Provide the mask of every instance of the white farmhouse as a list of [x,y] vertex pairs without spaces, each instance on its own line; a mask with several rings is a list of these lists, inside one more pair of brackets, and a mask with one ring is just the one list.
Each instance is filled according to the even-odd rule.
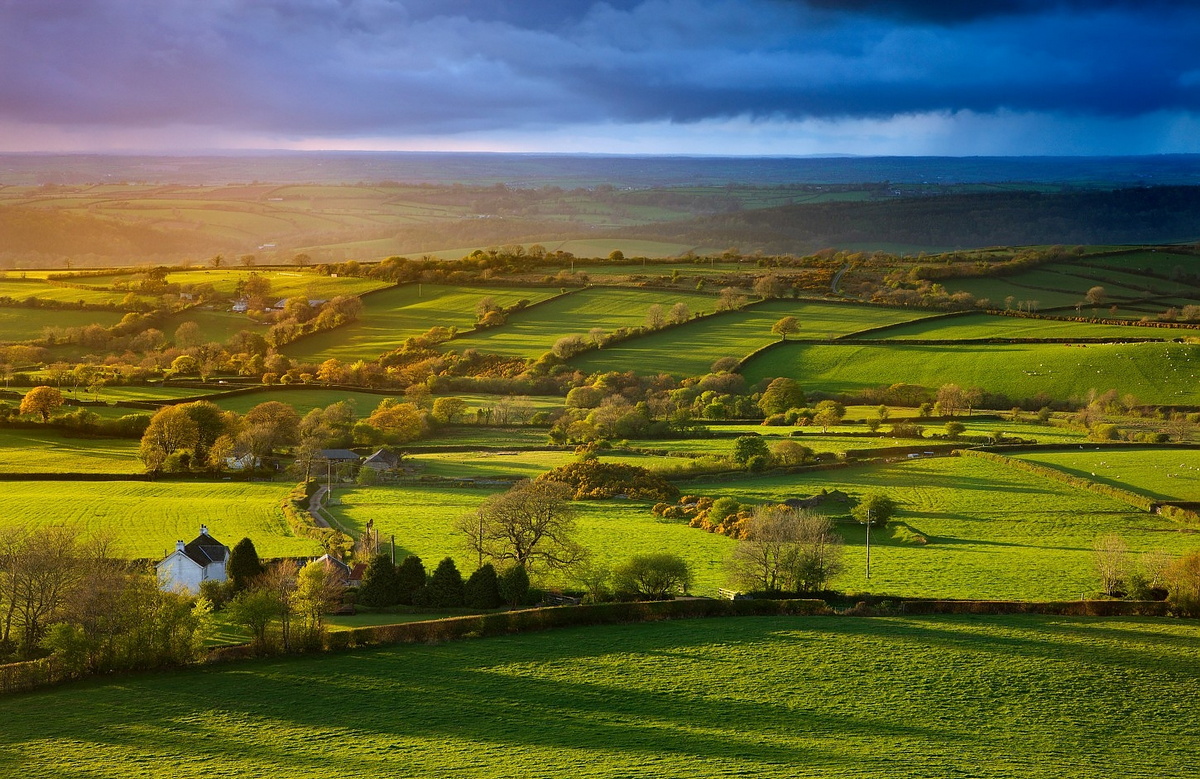
[[211,536],[206,525],[200,525],[200,536],[186,544],[181,540],[177,541],[176,550],[156,565],[157,576],[160,588],[166,591],[175,591],[198,594],[202,582],[207,580],[226,581],[226,562],[230,552],[229,548]]

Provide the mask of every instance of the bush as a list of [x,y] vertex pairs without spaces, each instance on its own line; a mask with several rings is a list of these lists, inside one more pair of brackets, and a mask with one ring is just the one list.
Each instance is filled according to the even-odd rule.
[[415,555],[409,555],[403,559],[397,569],[396,580],[396,593],[392,602],[405,605],[418,605],[415,600],[415,593],[423,589],[426,583],[426,572],[421,559]]
[[456,608],[464,605],[464,582],[452,558],[446,557],[439,564],[429,579],[427,586],[429,605],[441,608]]
[[514,565],[503,572],[498,581],[498,592],[501,598],[511,607],[515,607],[525,603],[530,591],[530,580],[524,567],[520,565]]
[[500,606],[503,602],[500,595],[498,578],[494,568],[490,563],[486,563],[471,575],[464,586],[464,604],[468,607],[478,609],[492,609]]
[[398,603],[399,591],[397,571],[388,554],[379,554],[371,559],[363,576],[363,580],[358,593],[358,602],[366,606],[379,607],[393,606]]
[[687,592],[692,582],[692,574],[688,563],[681,557],[673,553],[651,553],[634,557],[614,571],[613,576],[614,586],[618,593],[635,595],[654,600],[668,599],[677,593],[683,594]]
[[566,484],[575,489],[574,499],[601,499],[623,494],[632,499],[660,502],[672,502],[679,498],[679,489],[662,477],[642,467],[617,463],[604,463],[594,460],[589,460],[560,466],[538,477],[536,481],[548,481]]

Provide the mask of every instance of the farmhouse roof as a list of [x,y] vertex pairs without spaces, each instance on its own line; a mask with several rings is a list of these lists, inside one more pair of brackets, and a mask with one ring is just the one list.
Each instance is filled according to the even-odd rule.
[[392,469],[399,464],[399,457],[395,454],[384,449],[380,449],[368,457],[364,460],[364,465],[377,464],[383,464]]
[[321,563],[328,569],[336,570],[343,579],[349,578],[352,572],[351,567],[344,562],[328,554],[324,554],[313,562]]
[[206,526],[201,524],[201,534],[191,542],[185,545],[182,550],[183,554],[204,568],[210,564],[224,562],[228,554],[229,548],[210,535]]
[[329,461],[340,462],[347,461],[356,462],[361,458],[358,454],[350,450],[344,449],[322,449],[320,453],[321,458]]

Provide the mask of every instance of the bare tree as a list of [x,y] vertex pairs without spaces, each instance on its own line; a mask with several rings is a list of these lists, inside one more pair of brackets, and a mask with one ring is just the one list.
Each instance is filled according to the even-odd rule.
[[740,586],[753,590],[817,592],[821,590],[843,570],[842,555],[843,540],[833,531],[832,522],[825,516],[806,511],[777,506],[764,506],[757,508],[749,523],[747,534],[735,550],[731,563],[734,578]]
[[1122,538],[1115,534],[1107,534],[1098,537],[1094,544],[1094,561],[1101,580],[1102,591],[1107,595],[1114,596],[1121,592],[1125,585],[1129,570],[1128,546]]
[[569,500],[572,490],[569,486],[554,482],[522,481],[508,491],[488,498],[475,513],[461,517],[456,527],[466,538],[469,549],[484,561],[520,565],[529,570],[566,568],[582,562],[587,552],[575,539],[576,530],[575,511]]
[[35,531],[23,530],[9,536],[4,546],[5,567],[0,576],[5,582],[2,588],[5,596],[3,634],[0,638],[5,643],[16,643],[23,654],[30,654],[43,637],[46,629],[64,606],[71,591],[81,577],[80,550],[75,529],[58,526],[42,528]]

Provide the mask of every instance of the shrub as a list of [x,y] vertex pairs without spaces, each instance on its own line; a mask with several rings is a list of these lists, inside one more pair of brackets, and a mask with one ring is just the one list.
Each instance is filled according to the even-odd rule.
[[429,605],[436,607],[447,607],[452,608],[464,606],[464,582],[452,558],[446,557],[439,564],[429,579],[427,586]]
[[688,563],[678,555],[664,552],[633,556],[627,563],[615,569],[613,576],[615,589],[620,593],[627,593],[655,600],[667,599],[677,593],[686,593],[691,584],[692,576]]
[[486,563],[471,575],[464,586],[463,594],[464,604],[468,607],[478,609],[492,609],[501,605],[502,601],[499,590],[498,578],[494,567],[490,563]]
[[366,606],[379,607],[393,606],[398,603],[399,592],[397,571],[388,554],[379,554],[372,558],[363,576],[363,580],[358,595],[358,601]]
[[522,565],[513,565],[502,573],[498,581],[498,592],[502,599],[511,607],[515,607],[524,603],[529,595],[530,585],[528,574]]
[[603,499],[622,494],[636,500],[661,501],[675,501],[679,496],[679,489],[662,477],[642,467],[617,463],[606,463],[591,460],[583,462],[571,463],[554,469],[538,477],[537,481],[549,481],[567,484],[575,489],[574,499]]
[[421,559],[415,555],[409,555],[403,559],[397,569],[396,580],[396,593],[392,602],[405,605],[420,605],[415,602],[415,594],[424,588],[426,583],[426,572]]

